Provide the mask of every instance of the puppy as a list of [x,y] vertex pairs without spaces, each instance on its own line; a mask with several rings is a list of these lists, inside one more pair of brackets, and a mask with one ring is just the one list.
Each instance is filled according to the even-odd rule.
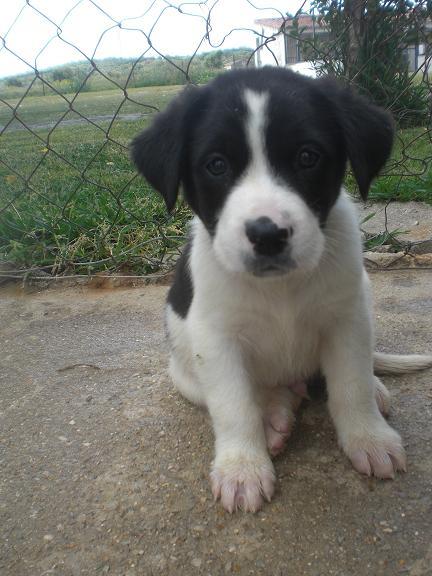
[[[388,425],[382,414],[388,410],[388,391],[374,374],[374,345],[368,279],[362,264],[362,249],[355,210],[342,185],[348,159],[363,198],[391,152],[394,130],[390,115],[330,79],[309,79],[281,68],[269,68],[230,71],[203,87],[187,87],[132,144],[132,156],[140,172],[162,195],[169,210],[174,207],[180,186],[195,215],[188,242],[178,263],[174,283],[168,294],[166,318],[171,349],[170,373],[176,387],[188,400],[208,408],[215,433],[215,456],[210,476],[213,494],[230,513],[238,508],[254,512],[273,497],[275,476],[271,457],[282,450],[294,424],[294,411],[300,400],[294,392],[303,389],[307,380],[320,372],[326,379],[329,409],[341,447],[358,472],[389,479],[407,467],[400,435]],[[375,368],[393,372],[420,369],[432,364],[432,357],[375,355]]]

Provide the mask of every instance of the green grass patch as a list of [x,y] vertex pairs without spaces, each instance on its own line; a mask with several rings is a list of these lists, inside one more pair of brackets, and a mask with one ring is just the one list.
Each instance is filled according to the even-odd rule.
[[[368,199],[385,202],[390,200],[405,201],[421,201],[432,204],[432,128],[419,127],[397,131],[394,148],[390,159],[382,175],[372,184]],[[355,194],[357,188],[353,177],[350,173],[346,179],[346,184],[349,191]]]
[[422,201],[432,204],[432,128],[419,127],[398,131],[392,156],[386,171],[387,174],[378,179],[371,188],[370,198],[379,201],[397,200],[402,201]]
[[363,232],[365,236],[364,243],[364,249],[368,251],[372,251],[379,247],[386,245],[390,246],[396,250],[400,249],[401,243],[400,245],[399,237],[410,231],[400,229],[386,230],[379,233],[371,234],[364,231],[362,225],[376,216],[376,212],[372,212],[365,217],[360,223],[360,228]]
[[[7,131],[1,136],[0,169],[0,258],[21,267],[46,266],[48,271],[59,272],[93,273],[105,270],[113,270],[138,274],[154,272],[163,266],[166,255],[176,250],[182,241],[189,212],[184,205],[180,205],[172,217],[168,217],[162,200],[142,179],[137,177],[130,161],[127,147],[132,137],[146,126],[151,118],[144,116],[132,122],[118,119],[112,125],[107,121],[99,122],[99,128],[90,124],[59,126],[51,133],[46,129],[34,128],[35,135],[25,130]],[[178,89],[140,90],[135,96],[146,101],[151,96],[152,105],[162,108]],[[115,94],[88,93],[88,106],[93,111],[100,112],[99,101],[108,113]],[[55,113],[48,102],[31,112],[29,122],[49,122]]]

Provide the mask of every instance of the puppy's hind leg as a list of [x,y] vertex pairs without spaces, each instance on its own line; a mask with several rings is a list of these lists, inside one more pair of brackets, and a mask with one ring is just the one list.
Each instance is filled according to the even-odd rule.
[[294,393],[288,386],[281,385],[263,390],[263,415],[264,427],[267,445],[270,454],[274,457],[280,454],[284,449],[295,422],[295,417],[294,413],[298,408],[301,402],[302,398]]
[[181,394],[192,403],[205,406],[205,399],[199,382],[195,376],[192,365],[192,351],[187,326],[186,320],[182,318],[168,305],[166,312],[166,324],[169,342],[171,350],[169,365],[169,372],[174,385]]
[[[285,449],[287,441],[291,434],[295,421],[295,413],[298,409],[301,403],[303,398],[307,397],[307,389],[306,382],[299,382],[291,386],[283,385],[270,388],[264,390],[262,403],[263,407],[263,415],[264,427],[268,449],[271,456],[276,457]],[[378,407],[383,416],[387,417],[390,411],[390,393],[380,379],[374,376],[375,390],[375,398]]]
[[172,353],[169,364],[169,372],[175,387],[185,398],[191,402],[200,406],[206,406],[205,398],[198,380],[194,376],[192,372],[182,360],[176,357],[174,353]]
[[378,377],[374,376],[375,390],[375,399],[381,414],[386,417],[389,415],[390,409],[390,394],[386,387]]

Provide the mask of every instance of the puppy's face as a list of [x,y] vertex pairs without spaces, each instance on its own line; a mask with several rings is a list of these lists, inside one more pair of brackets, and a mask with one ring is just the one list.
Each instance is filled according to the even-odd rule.
[[169,208],[173,206],[181,183],[187,201],[209,231],[217,258],[226,269],[236,272],[247,272],[259,277],[284,274],[294,270],[310,270],[318,264],[324,248],[326,219],[339,194],[348,156],[362,193],[365,197],[370,183],[388,156],[392,141],[392,126],[389,117],[382,111],[328,81],[311,80],[282,69],[265,68],[237,71],[221,76],[204,88],[187,90],[163,113],[158,116],[152,127],[136,138],[133,144],[133,157],[142,173],[163,195]]
[[312,90],[283,88],[278,85],[274,87],[256,86],[245,86],[214,100],[197,126],[192,139],[188,172],[191,176],[185,188],[186,197],[199,215],[213,236],[215,254],[227,269],[234,271],[247,271],[258,276],[282,274],[297,268],[310,269],[318,263],[324,247],[323,224],[339,192],[345,167],[346,157],[341,133],[328,117],[332,112],[322,103],[314,103]]

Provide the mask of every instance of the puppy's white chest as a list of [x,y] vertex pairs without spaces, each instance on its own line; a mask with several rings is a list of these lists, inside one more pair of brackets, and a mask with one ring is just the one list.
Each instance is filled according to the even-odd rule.
[[292,310],[287,304],[275,307],[271,305],[252,315],[243,325],[239,335],[249,369],[258,384],[272,386],[292,382],[314,374],[319,368],[319,322],[305,311]]

